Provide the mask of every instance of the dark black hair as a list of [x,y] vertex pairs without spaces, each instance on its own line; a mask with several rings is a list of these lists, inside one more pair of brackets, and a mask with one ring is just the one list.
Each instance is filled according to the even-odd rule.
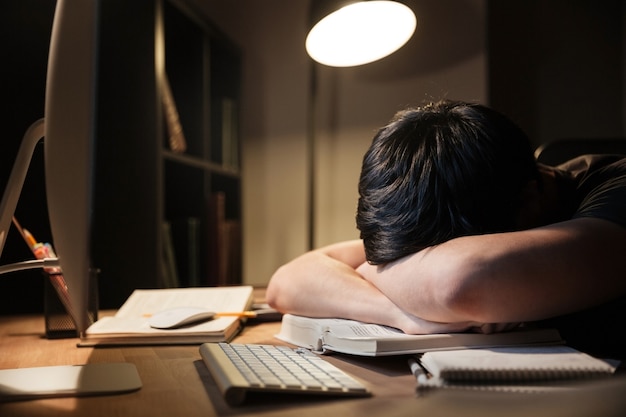
[[482,105],[446,100],[398,112],[388,125],[379,130],[364,157],[359,184],[359,199],[356,219],[365,247],[368,263],[383,264],[459,236],[514,230],[516,217],[520,204],[520,192],[527,183],[539,176],[531,145],[525,133],[503,115]]

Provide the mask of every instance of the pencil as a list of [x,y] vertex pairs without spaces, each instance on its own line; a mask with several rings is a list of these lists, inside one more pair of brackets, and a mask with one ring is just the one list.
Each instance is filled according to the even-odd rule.
[[[232,317],[249,318],[253,318],[257,317],[257,313],[254,311],[241,311],[239,312],[220,312],[214,313],[214,318],[221,317]],[[142,316],[148,318],[154,314],[150,313],[146,313]]]
[[233,316],[243,318],[255,318],[257,315],[257,313],[253,311],[243,311],[241,312],[221,312],[215,313],[215,317],[226,316]]

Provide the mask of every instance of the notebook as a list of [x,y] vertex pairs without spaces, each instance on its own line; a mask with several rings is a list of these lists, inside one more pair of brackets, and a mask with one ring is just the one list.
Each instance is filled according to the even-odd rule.
[[[616,369],[616,365],[596,358],[568,346],[536,346],[532,347],[499,347],[427,352],[416,358],[416,363],[411,364],[418,383],[418,392],[434,388],[458,388],[497,389],[513,391],[531,390],[535,387],[538,388],[560,386],[567,382],[612,376]],[[416,368],[416,364],[421,368]]]

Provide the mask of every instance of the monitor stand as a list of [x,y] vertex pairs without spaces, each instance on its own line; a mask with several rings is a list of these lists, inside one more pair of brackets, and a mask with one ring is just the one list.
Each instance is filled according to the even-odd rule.
[[128,363],[93,363],[83,365],[53,366],[0,370],[0,402],[24,400],[38,398],[116,394],[131,392],[141,389],[142,384],[134,364]]
[[32,157],[36,146],[43,138],[44,134],[44,119],[40,119],[32,124],[26,132],[21,143],[6,186],[0,205],[0,255],[2,254],[7,235],[12,221]]

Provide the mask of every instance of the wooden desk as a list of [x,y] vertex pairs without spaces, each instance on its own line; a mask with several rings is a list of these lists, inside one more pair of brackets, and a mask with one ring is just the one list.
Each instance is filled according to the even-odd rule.
[[[241,407],[230,407],[224,402],[214,382],[201,360],[197,346],[131,347],[121,348],[76,348],[76,339],[47,340],[43,338],[44,326],[43,318],[38,316],[0,317],[0,369],[23,367],[77,364],[100,362],[131,362],[136,365],[144,386],[138,392],[112,396],[46,399],[0,404],[0,417],[36,416],[141,417],[247,416],[252,415],[292,417],[370,416],[382,415],[386,417],[403,416],[519,416],[583,416],[596,415],[622,417],[626,411],[626,380],[620,378],[610,382],[588,384],[581,393],[526,396],[496,393],[467,393],[439,392],[424,398],[416,398],[414,391],[415,383],[404,357],[376,358],[361,358],[338,355],[325,358],[365,382],[373,392],[372,398],[348,399],[270,395],[253,397]],[[248,325],[235,342],[280,344],[273,336],[277,331],[280,323]]]

